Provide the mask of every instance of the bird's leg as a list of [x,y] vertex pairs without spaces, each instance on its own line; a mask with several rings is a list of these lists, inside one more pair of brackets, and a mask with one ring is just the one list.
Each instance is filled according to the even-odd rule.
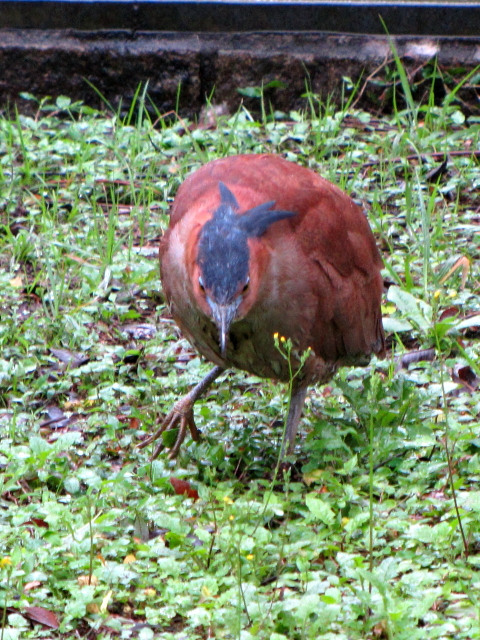
[[[216,366],[186,395],[175,403],[172,409],[163,420],[161,426],[149,437],[138,445],[138,448],[144,448],[159,438],[160,438],[163,432],[173,429],[179,424],[179,432],[174,444],[169,453],[169,458],[172,459],[176,457],[185,438],[188,427],[194,441],[200,440],[200,434],[195,424],[193,412],[193,406],[197,399],[201,397],[208,388],[224,370],[221,366]],[[160,442],[156,447],[150,459],[155,460],[165,447],[164,443]]]
[[294,387],[291,392],[289,409],[284,438],[282,446],[281,458],[284,458],[285,454],[290,455],[294,453],[295,439],[301,416],[304,403],[307,391],[307,386]]

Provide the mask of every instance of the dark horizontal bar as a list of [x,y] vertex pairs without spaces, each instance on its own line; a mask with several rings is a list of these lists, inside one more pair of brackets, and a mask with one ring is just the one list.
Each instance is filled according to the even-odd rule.
[[480,2],[445,1],[389,2],[367,1],[343,2],[336,0],[261,2],[249,0],[232,0],[228,2],[211,2],[207,0],[157,0],[149,1],[114,0],[100,1],[70,0],[66,1],[52,0],[35,1],[29,0],[0,1],[0,28],[52,30],[58,29],[85,30],[89,31],[108,30],[183,32],[305,32],[318,31],[373,34],[385,33],[380,15],[391,34],[398,35],[480,36]]

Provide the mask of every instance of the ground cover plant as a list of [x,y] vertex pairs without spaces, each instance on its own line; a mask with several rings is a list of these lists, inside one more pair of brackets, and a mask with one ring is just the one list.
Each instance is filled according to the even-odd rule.
[[[194,122],[156,113],[142,90],[128,113],[98,112],[65,98],[39,100],[36,115],[0,118],[0,297],[0,474],[0,592],[1,640],[24,638],[186,638],[349,639],[480,638],[480,478],[478,401],[480,184],[479,161],[480,116],[463,114],[452,91],[440,104],[415,105],[402,74],[407,108],[382,118],[347,106],[335,109],[307,91],[305,112],[271,113],[265,104],[258,120],[244,109]],[[178,398],[209,369],[180,335],[163,302],[158,270],[157,247],[175,191],[188,173],[210,159],[233,153],[275,152],[320,172],[363,203],[385,260],[385,325],[389,338],[389,357],[364,369],[343,369],[329,386],[310,390],[293,469],[283,475],[277,465],[287,395],[283,386],[238,372],[226,373],[195,409],[204,438],[199,444],[187,440],[175,464],[165,457],[149,462],[149,451],[136,448]]]

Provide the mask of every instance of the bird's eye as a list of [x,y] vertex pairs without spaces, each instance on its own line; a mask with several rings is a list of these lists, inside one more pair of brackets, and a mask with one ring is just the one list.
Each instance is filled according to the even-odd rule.
[[198,284],[199,284],[201,290],[204,291],[205,291],[205,287],[203,281],[203,280],[200,275],[198,280]]
[[249,278],[248,278],[242,290],[242,293],[245,293],[249,288],[250,282]]

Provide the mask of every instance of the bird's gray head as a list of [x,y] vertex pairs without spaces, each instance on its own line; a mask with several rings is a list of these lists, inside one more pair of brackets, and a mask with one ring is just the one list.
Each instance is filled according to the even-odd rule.
[[222,356],[226,355],[229,328],[250,286],[250,251],[247,239],[261,237],[273,223],[297,215],[293,212],[274,209],[275,201],[270,201],[239,214],[240,207],[234,195],[223,182],[219,182],[221,201],[212,218],[207,221],[200,232],[198,245],[197,262],[199,269],[199,286],[206,298],[212,317],[218,328]]

